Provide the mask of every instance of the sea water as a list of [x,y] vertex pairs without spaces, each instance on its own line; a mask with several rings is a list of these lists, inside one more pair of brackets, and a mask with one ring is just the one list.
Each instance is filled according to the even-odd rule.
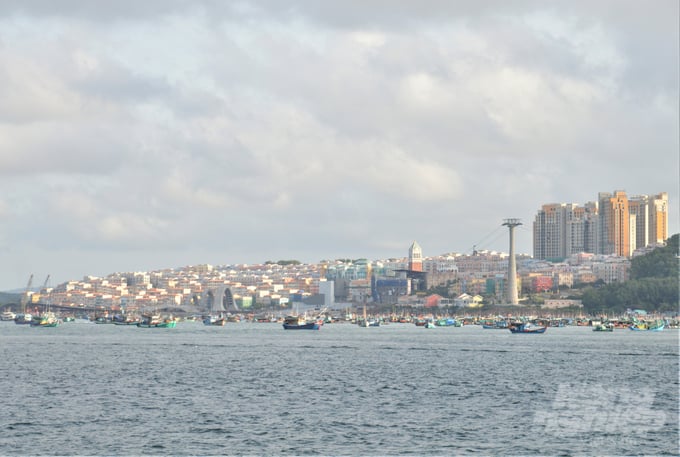
[[173,329],[144,329],[131,326],[98,325],[79,321],[52,328],[33,328],[0,321],[0,455],[614,455],[678,455],[678,330],[593,332],[589,327],[549,328],[544,335],[517,335],[505,330],[486,330],[478,326],[425,328],[406,323],[364,328],[349,324],[325,324],[320,331],[285,331],[280,324],[231,323],[219,328],[184,321]]

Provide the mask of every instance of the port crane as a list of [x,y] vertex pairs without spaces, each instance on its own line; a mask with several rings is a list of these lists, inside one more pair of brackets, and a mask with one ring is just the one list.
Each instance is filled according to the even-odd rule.
[[21,313],[25,313],[26,311],[26,306],[30,296],[29,294],[32,284],[34,275],[32,273],[30,276],[25,290],[21,297],[20,305]]
[[47,288],[50,277],[50,274],[48,274],[44,282],[41,290],[40,291],[41,294],[45,293],[46,295],[47,291]]

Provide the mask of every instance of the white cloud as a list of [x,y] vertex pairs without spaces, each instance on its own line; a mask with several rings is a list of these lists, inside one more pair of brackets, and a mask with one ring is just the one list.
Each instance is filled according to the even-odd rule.
[[[240,2],[236,4],[174,1],[150,2],[2,2],[0,12],[0,214],[13,217],[13,225],[0,228],[0,249],[8,259],[41,249],[41,262],[62,265],[63,248],[82,261],[79,277],[122,250],[143,265],[154,248],[170,261],[251,262],[283,255],[311,261],[331,257],[386,257],[402,255],[414,238],[431,254],[465,249],[507,217],[521,217],[528,226],[538,207],[548,201],[586,201],[602,191],[624,188],[635,194],[666,191],[677,202],[678,128],[678,31],[676,2],[659,2],[654,9],[637,2],[450,2],[430,0],[424,4],[404,2]],[[36,228],[38,214],[51,230]],[[518,249],[530,251],[529,234]]]

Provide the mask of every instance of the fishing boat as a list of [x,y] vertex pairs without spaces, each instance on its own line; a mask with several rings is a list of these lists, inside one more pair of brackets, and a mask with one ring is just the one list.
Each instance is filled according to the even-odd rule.
[[508,322],[505,320],[495,320],[497,321],[483,323],[482,326],[483,329],[507,329],[508,327]]
[[376,318],[368,318],[367,313],[367,309],[365,305],[364,304],[363,311],[363,318],[361,319],[357,319],[357,324],[358,326],[367,328],[370,327],[379,327],[380,325],[380,320]]
[[320,326],[319,322],[315,321],[307,322],[305,318],[301,316],[287,316],[284,320],[283,324],[283,328],[287,330],[319,330]]
[[0,314],[0,321],[11,321],[15,319],[16,318],[16,314],[10,311],[5,311]]
[[32,314],[26,313],[19,313],[21,314],[17,314],[14,320],[15,324],[22,325],[30,325],[33,320],[33,318]]
[[610,323],[600,323],[600,324],[593,326],[593,331],[602,332],[613,332],[614,328],[614,325]]
[[161,317],[157,315],[144,315],[141,321],[137,323],[137,327],[144,328],[175,328],[177,322],[173,319],[169,318],[165,319],[161,319]]
[[41,315],[39,319],[32,319],[31,324],[30,322],[31,327],[56,327],[59,325],[59,321],[53,312],[46,312]]
[[542,326],[538,326],[531,323],[520,322],[518,323],[513,323],[508,326],[509,330],[513,333],[522,334],[540,334],[545,332],[548,327]]
[[435,323],[435,325],[440,326],[458,326],[458,321],[455,320],[457,319],[449,318],[441,318],[443,319],[438,319]]
[[428,329],[435,328],[437,328],[436,327],[435,323],[431,320],[427,320],[424,326],[424,328]]
[[175,328],[177,323],[177,321],[173,319],[165,319],[164,321],[160,322],[155,325],[156,328]]
[[655,322],[650,323],[643,321],[637,321],[632,324],[629,328],[634,331],[652,331],[656,332],[664,330],[665,326],[665,321],[658,318]]
[[121,326],[132,325],[137,325],[141,320],[140,316],[134,313],[130,314],[117,314],[112,317],[109,322],[103,322],[106,323],[111,323],[115,325]]
[[224,326],[226,323],[226,318],[222,317],[209,316],[205,316],[203,319],[203,324],[209,326]]
[[175,328],[176,326],[176,321],[172,320],[165,320],[165,321],[153,323],[138,322],[135,326],[142,328]]

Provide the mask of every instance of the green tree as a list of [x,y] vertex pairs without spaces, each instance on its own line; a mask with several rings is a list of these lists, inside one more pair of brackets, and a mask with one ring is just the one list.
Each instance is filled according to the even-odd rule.
[[584,289],[582,300],[585,310],[594,314],[604,311],[613,312],[623,312],[629,308],[639,308],[651,311],[670,311],[678,309],[678,300],[680,288],[680,278],[678,272],[678,234],[669,239],[665,247],[658,248],[645,255],[634,258],[631,263],[631,279],[625,283],[621,283],[588,287]]
[[667,245],[656,249],[645,255],[633,258],[631,262],[631,269],[630,271],[631,279],[636,279],[654,277],[678,277],[678,243],[679,235],[677,233],[667,240]]

